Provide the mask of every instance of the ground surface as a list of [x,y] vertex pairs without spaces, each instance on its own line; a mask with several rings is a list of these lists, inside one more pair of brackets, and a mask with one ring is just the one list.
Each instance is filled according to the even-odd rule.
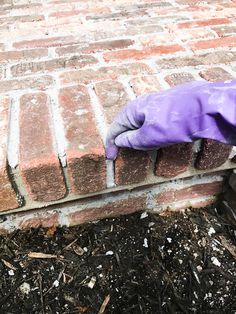
[[202,210],[183,214],[174,213],[163,216],[157,216],[144,213],[140,213],[116,219],[109,219],[95,223],[72,228],[55,229],[41,229],[24,232],[17,232],[7,237],[0,237],[0,303],[1,313],[54,313],[155,313],[234,313],[236,309],[236,279],[235,261],[236,257],[235,234],[234,228],[217,216],[214,210],[209,211]]

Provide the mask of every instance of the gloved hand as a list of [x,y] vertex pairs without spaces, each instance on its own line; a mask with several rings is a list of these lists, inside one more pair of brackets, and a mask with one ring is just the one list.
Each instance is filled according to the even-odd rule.
[[139,97],[130,103],[120,112],[111,125],[107,135],[106,146],[106,157],[113,160],[117,157],[118,147],[122,147],[131,148],[139,150],[152,150],[183,142],[191,142],[203,138],[213,139],[226,144],[236,145],[236,80],[222,82],[212,83],[204,81],[200,81],[184,84],[162,92],[149,94]]

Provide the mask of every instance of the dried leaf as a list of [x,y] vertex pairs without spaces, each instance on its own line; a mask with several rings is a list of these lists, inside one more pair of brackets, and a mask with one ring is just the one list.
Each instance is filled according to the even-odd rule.
[[88,307],[84,306],[86,307],[79,306],[77,307],[80,312],[83,313],[87,312],[88,311]]
[[56,231],[57,227],[56,229],[56,226],[53,226],[49,228],[48,229],[46,233],[47,238],[48,237],[52,237]]
[[16,268],[10,263],[3,259],[1,259],[1,260],[5,266],[13,270],[17,270],[17,268]]

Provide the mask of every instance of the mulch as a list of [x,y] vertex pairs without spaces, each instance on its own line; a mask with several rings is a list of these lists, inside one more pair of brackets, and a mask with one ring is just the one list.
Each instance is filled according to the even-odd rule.
[[212,209],[188,210],[182,213],[167,212],[161,215],[146,213],[138,213],[113,219],[106,219],[98,222],[70,228],[33,229],[26,231],[17,231],[7,236],[0,237],[0,313],[8,314],[23,313],[59,314],[74,313],[98,314],[107,313],[206,313],[234,313],[236,309],[236,230],[234,221]]

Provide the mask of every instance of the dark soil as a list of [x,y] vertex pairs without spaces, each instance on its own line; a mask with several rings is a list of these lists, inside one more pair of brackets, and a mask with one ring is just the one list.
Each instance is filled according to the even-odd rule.
[[202,211],[188,211],[184,213],[167,213],[161,216],[140,213],[115,219],[107,219],[99,222],[71,228],[41,229],[26,231],[18,231],[6,237],[0,237],[0,314],[20,313],[24,314],[31,313],[89,313],[153,313],[236,313],[236,261],[235,232],[232,224],[219,217],[214,209]]

